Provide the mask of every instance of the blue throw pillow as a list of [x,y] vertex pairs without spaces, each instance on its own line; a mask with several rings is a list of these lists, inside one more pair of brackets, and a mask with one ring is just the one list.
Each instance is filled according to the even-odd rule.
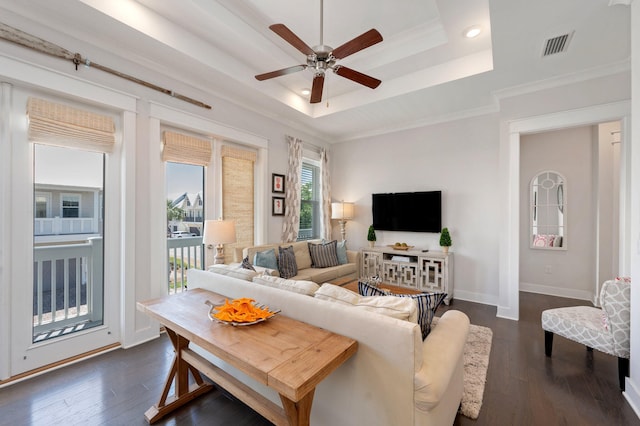
[[276,257],[275,253],[275,249],[270,249],[260,252],[256,252],[254,256],[253,265],[267,268],[275,270],[278,270],[278,266]]
[[287,279],[295,276],[298,272],[293,245],[285,248],[279,246],[278,266],[281,278]]
[[427,337],[430,332],[431,324],[437,308],[445,298],[447,294],[442,292],[425,293],[415,294],[398,294],[372,286],[366,282],[358,280],[358,290],[361,295],[366,296],[381,296],[385,295],[390,296],[405,297],[409,297],[416,300],[418,311],[418,322],[421,328],[422,336],[423,341]]
[[337,242],[336,249],[337,256],[339,264],[344,264],[348,263],[347,252],[346,244],[346,240],[344,240],[340,242]]

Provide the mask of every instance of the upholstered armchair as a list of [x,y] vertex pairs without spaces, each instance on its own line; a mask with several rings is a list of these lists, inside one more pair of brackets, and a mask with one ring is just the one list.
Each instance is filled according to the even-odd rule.
[[630,283],[628,279],[609,280],[603,284],[600,295],[600,309],[588,306],[579,306],[551,309],[541,312],[542,327],[545,332],[545,353],[547,357],[551,356],[553,340],[553,335],[557,334],[571,340],[585,345],[589,351],[594,349],[618,357],[618,372],[620,389],[624,391],[625,377],[629,376],[630,340]]

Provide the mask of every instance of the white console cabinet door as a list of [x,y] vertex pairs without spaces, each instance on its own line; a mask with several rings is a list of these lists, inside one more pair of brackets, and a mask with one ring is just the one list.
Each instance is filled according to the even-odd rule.
[[420,290],[425,291],[435,291],[448,293],[444,303],[448,306],[453,296],[453,254],[435,253],[430,256],[420,256],[419,260],[420,280]]
[[361,258],[361,272],[360,276],[364,278],[368,278],[376,275],[380,276],[381,272],[383,254],[380,252],[368,250],[363,250]]

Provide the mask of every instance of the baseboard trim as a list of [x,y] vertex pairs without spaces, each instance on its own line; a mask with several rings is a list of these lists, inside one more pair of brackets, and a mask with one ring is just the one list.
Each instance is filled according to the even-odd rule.
[[464,290],[454,289],[454,300],[457,299],[472,302],[495,306],[497,306],[497,296],[480,293],[472,292]]
[[585,290],[570,289],[524,282],[520,282],[520,291],[547,295],[588,301],[593,302],[594,298],[593,293]]
[[628,377],[626,378],[625,389],[623,395],[638,417],[640,418],[640,393],[635,385],[635,381],[632,378]]
[[109,345],[71,357],[31,370],[10,377],[4,380],[0,380],[0,388],[46,373],[58,369],[102,354],[114,350],[121,348],[121,343],[114,343]]

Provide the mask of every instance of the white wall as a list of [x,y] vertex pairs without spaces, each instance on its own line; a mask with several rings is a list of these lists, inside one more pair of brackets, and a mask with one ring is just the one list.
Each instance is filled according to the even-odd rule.
[[[461,299],[475,300],[491,304],[497,304],[498,236],[500,229],[499,219],[498,150],[498,115],[485,116],[447,123],[334,145],[332,149],[332,186],[334,199],[354,202],[356,206],[355,218],[347,223],[347,237],[349,249],[361,248],[367,245],[366,236],[367,230],[372,221],[371,193],[434,190],[443,190],[443,227],[448,227],[453,241],[455,296]],[[392,244],[398,241],[421,248],[439,250],[439,234],[377,231],[377,245]],[[339,235],[334,227],[334,238]]]
[[[522,136],[520,148],[520,290],[591,300],[594,291],[595,221],[594,201],[596,194],[592,179],[593,130],[591,125],[567,129]],[[531,248],[530,211],[530,183],[534,176],[547,169],[560,173],[566,180],[564,186],[564,195],[567,206],[565,212],[567,224],[563,241],[563,250],[550,250]]]

